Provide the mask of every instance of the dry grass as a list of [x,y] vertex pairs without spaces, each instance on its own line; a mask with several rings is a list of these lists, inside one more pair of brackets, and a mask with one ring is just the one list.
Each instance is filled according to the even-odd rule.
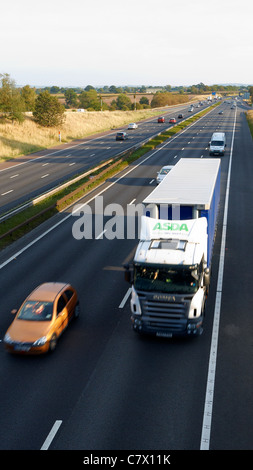
[[146,109],[148,110],[130,111],[123,112],[121,111],[108,112],[110,111],[78,113],[80,112],[65,112],[65,123],[60,128],[44,128],[36,124],[30,115],[26,115],[24,122],[21,124],[0,122],[0,162],[23,155],[38,151],[43,149],[52,147],[59,144],[59,129],[61,132],[61,143],[68,142],[74,139],[80,139],[95,133],[119,127],[134,121],[138,121],[159,114],[159,110]]
[[251,110],[247,112],[246,115],[249,127],[251,132],[252,137],[253,139],[253,110]]

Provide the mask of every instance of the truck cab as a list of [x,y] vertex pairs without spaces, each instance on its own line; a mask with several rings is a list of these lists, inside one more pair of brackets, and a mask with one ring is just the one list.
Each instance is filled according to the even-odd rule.
[[134,257],[133,264],[132,295],[130,303],[131,309],[131,317],[133,328],[136,332],[154,334],[158,336],[171,337],[177,335],[198,335],[202,333],[203,326],[205,302],[209,280],[207,269],[207,255],[206,250],[207,222],[205,218],[183,221],[169,221],[154,219],[143,216],[141,222],[141,238]]

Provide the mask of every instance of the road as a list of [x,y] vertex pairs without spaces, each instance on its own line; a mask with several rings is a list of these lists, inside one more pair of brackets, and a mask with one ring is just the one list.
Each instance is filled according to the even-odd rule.
[[104,132],[100,134],[59,146],[49,150],[45,150],[37,153],[0,164],[0,214],[10,210],[19,205],[53,188],[71,178],[90,169],[105,160],[112,158],[124,151],[139,145],[146,140],[173,125],[169,123],[170,116],[177,118],[179,112],[183,112],[185,118],[200,111],[211,105],[205,104],[200,108],[195,107],[192,113],[188,113],[189,105],[181,105],[169,108],[161,111],[165,117],[165,123],[157,123],[157,116],[140,122],[137,129],[128,131],[126,126],[121,129],[127,131],[128,136],[128,140],[122,141],[115,141],[116,134],[119,129]]
[[[208,144],[212,133],[217,129],[227,132],[227,148],[225,156],[221,158],[221,200],[213,260],[213,269],[210,293],[207,304],[205,331],[199,338],[169,340],[138,336],[131,329],[128,291],[129,285],[125,283],[122,265],[133,257],[137,239],[108,239],[102,231],[90,239],[76,240],[72,235],[73,224],[79,218],[72,215],[71,208],[53,218],[0,253],[1,283],[2,290],[0,328],[2,339],[11,321],[10,311],[19,305],[32,289],[42,282],[55,280],[72,282],[80,296],[81,315],[62,336],[53,354],[40,357],[24,357],[7,355],[1,342],[0,435],[0,448],[7,450],[37,450],[41,449],[64,450],[156,450],[200,450],[202,443],[202,432],[209,389],[208,378],[212,339],[212,328],[217,309],[217,293],[221,299],[220,316],[210,434],[207,445],[208,449],[252,449],[253,412],[251,402],[253,376],[250,365],[252,348],[251,277],[252,253],[249,249],[252,231],[250,212],[252,201],[251,179],[253,170],[252,141],[245,118],[243,105],[239,104],[236,111],[224,103],[222,116],[215,109],[158,149],[144,156],[119,176],[112,178],[81,201],[93,208],[102,195],[104,207],[116,202],[126,210],[129,204],[138,204],[155,186],[156,172],[166,163],[173,164],[181,158],[209,157]],[[226,225],[226,236],[223,245],[225,260],[222,282],[217,285],[220,263],[221,241]],[[111,218],[105,216],[103,229]],[[225,206],[227,206],[227,218],[223,219]]]

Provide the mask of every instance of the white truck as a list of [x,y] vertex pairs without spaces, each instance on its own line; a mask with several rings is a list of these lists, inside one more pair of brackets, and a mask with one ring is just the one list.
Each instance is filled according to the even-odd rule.
[[132,283],[132,291],[130,303],[132,324],[135,331],[141,333],[153,334],[157,336],[170,337],[180,335],[198,335],[202,333],[206,299],[210,280],[210,271],[213,245],[215,236],[220,190],[220,160],[187,158],[179,161],[164,179],[143,202],[146,212],[142,217],[141,223],[140,238],[133,261],[133,270],[127,265],[125,279]]

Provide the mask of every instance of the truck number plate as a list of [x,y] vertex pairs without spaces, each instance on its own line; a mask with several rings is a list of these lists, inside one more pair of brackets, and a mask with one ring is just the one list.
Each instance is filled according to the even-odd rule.
[[158,337],[172,337],[172,333],[161,332],[157,332],[156,335]]

